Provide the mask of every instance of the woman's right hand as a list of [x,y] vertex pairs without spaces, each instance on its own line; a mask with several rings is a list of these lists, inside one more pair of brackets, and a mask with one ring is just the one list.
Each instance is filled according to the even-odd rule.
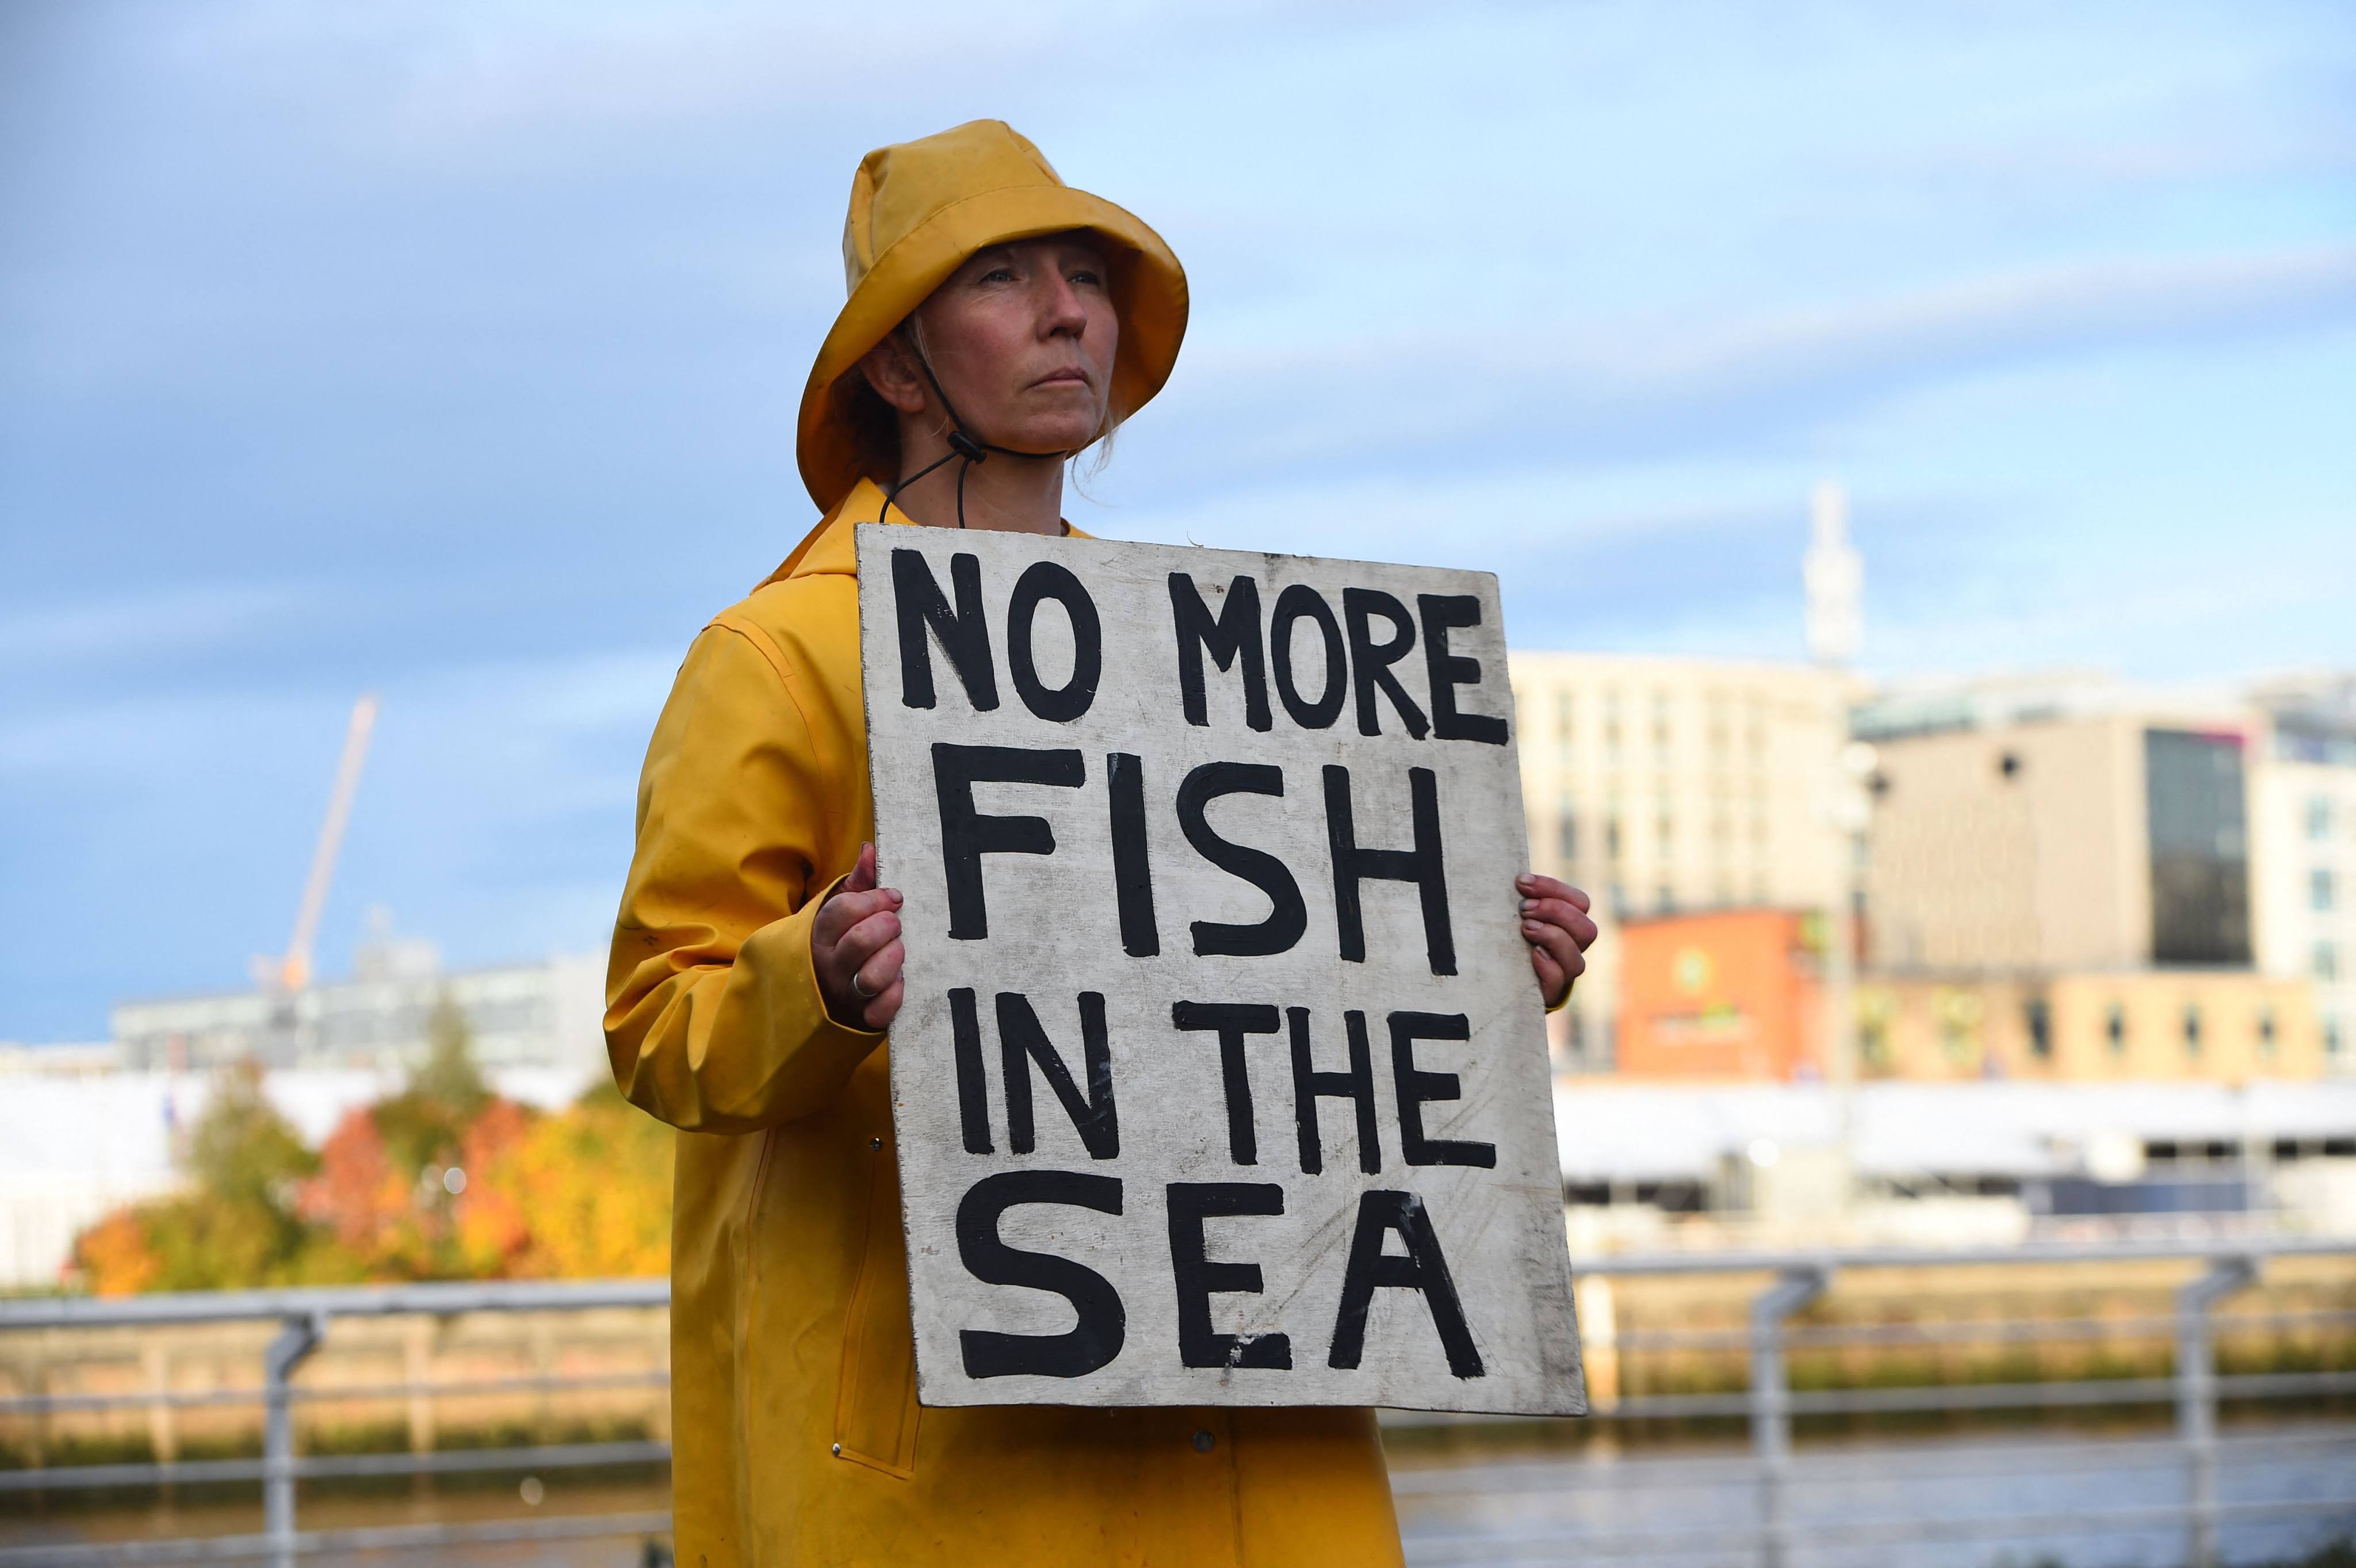
[[821,993],[830,1017],[848,1026],[878,1032],[886,1029],[900,1008],[904,991],[902,970],[905,958],[898,911],[904,900],[898,890],[877,886],[875,849],[871,843],[863,844],[855,867],[822,905],[812,926],[812,961]]

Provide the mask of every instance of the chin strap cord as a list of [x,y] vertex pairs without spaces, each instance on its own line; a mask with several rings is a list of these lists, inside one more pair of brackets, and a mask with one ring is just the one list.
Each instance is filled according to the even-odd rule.
[[1027,452],[983,442],[970,433],[946,393],[919,343],[910,342],[912,354],[952,424],[947,439],[950,451],[888,489],[876,521],[881,524],[902,491],[953,459],[964,459],[958,472],[956,497],[958,528],[967,529],[963,502],[966,476],[972,467],[986,460],[989,454],[997,453],[1012,456],[1069,458],[1073,451]]

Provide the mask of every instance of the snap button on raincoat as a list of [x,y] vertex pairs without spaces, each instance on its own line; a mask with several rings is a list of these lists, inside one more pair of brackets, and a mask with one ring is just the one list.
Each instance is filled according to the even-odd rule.
[[771,580],[710,623],[691,647],[653,736],[637,800],[637,840],[611,952],[606,1026],[616,1079],[632,1101],[679,1129],[673,1247],[673,1480],[678,1561],[688,1568],[857,1564],[1126,1568],[1363,1568],[1401,1562],[1396,1519],[1372,1412],[1355,1410],[1111,1410],[1061,1407],[918,1408],[884,1037],[836,1024],[825,1011],[810,960],[810,925],[819,903],[873,833],[860,666],[852,525],[883,510],[881,490],[861,480]]

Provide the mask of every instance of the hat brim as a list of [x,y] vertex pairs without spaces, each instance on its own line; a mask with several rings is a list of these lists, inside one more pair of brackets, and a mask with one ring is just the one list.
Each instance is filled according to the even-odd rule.
[[833,385],[973,254],[992,244],[1076,230],[1090,231],[1115,245],[1110,284],[1120,328],[1108,405],[1114,419],[1127,419],[1160,391],[1171,373],[1185,328],[1189,305],[1186,279],[1173,252],[1154,231],[1123,209],[1088,193],[1059,185],[1003,188],[975,194],[943,208],[885,250],[854,289],[820,347],[802,396],[798,424],[798,462],[808,490],[822,511],[830,511],[863,477],[863,472],[855,441],[832,395]]

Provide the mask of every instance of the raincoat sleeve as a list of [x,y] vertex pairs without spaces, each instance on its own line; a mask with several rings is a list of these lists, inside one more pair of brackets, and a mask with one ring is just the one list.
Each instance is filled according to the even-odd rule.
[[741,632],[715,623],[692,644],[650,743],[637,800],[636,852],[622,900],[608,970],[606,1034],[616,1081],[628,1100],[681,1130],[739,1134],[798,1119],[825,1106],[884,1036],[840,1025],[826,1012],[811,958],[811,922],[835,878],[822,876],[830,802],[842,784],[823,775],[807,721],[783,672]]

